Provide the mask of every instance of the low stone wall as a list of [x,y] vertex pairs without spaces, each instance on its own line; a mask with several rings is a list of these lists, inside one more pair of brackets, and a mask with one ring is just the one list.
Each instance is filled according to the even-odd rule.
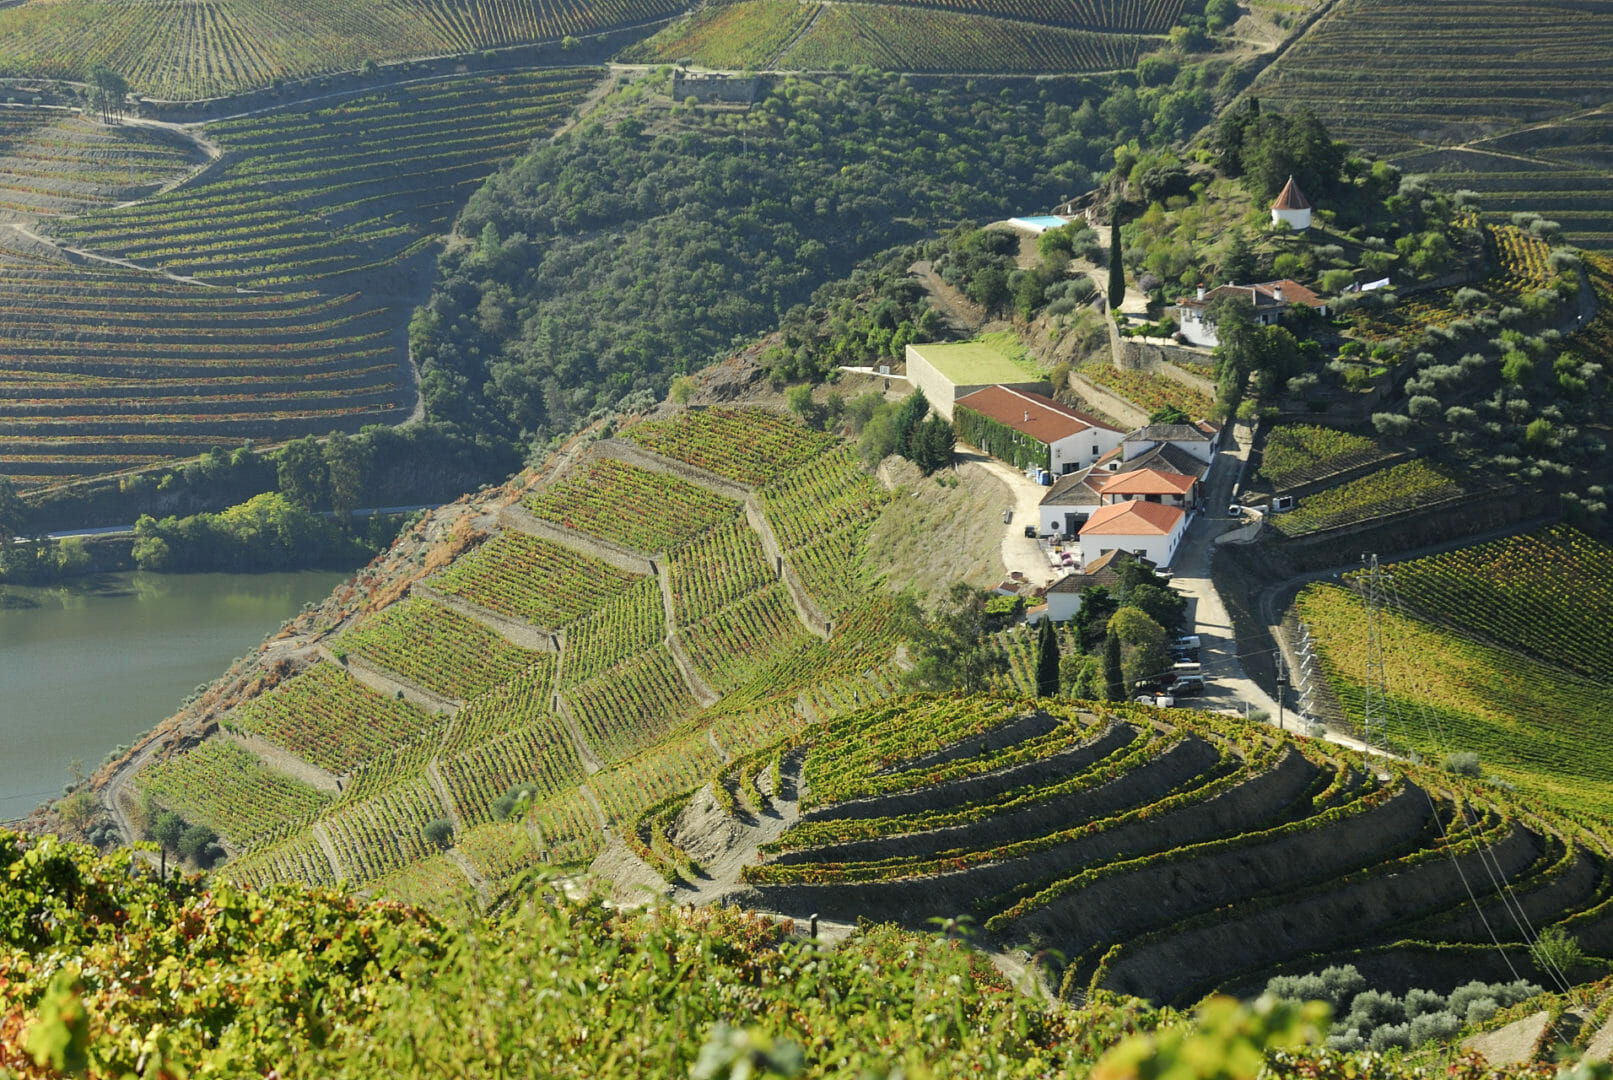
[[220,725],[219,736],[239,745],[257,755],[275,769],[316,788],[334,793],[340,792],[343,785],[337,775],[308,762],[285,749],[254,734],[231,727]]
[[463,703],[431,691],[354,654],[348,654],[344,660],[326,652],[328,659],[342,667],[357,680],[383,696],[393,697],[401,693],[403,699],[428,712],[450,716],[456,713]]
[[1098,943],[1126,940],[1142,932],[1248,896],[1295,888],[1309,881],[1323,880],[1382,861],[1387,854],[1416,838],[1429,819],[1426,799],[1421,789],[1408,785],[1381,805],[1315,829],[1295,831],[1268,841],[1186,859],[1168,860],[1099,880],[1030,913],[1015,924],[1015,935],[1039,933],[1068,956],[1077,956]]
[[744,508],[747,521],[760,539],[766,554],[775,571],[783,582],[798,616],[805,627],[818,636],[828,640],[832,632],[832,621],[805,589],[796,573],[783,554],[779,541],[753,493],[745,501]]
[[559,636],[553,631],[517,620],[458,597],[441,592],[425,584],[417,582],[410,586],[410,594],[428,598],[492,630],[517,646],[539,652],[558,652],[560,648]]
[[[806,851],[781,853],[776,862],[855,862],[930,857],[945,851],[981,849],[1025,840],[1154,802],[1214,766],[1217,751],[1205,741],[1189,738],[1179,742],[1138,767],[1098,786],[1035,801],[1019,809],[996,814],[986,819],[952,827],[824,846]],[[960,802],[950,794],[933,797],[929,810],[942,811]]]
[[498,515],[499,525],[554,542],[607,563],[632,574],[649,575],[656,571],[651,556],[585,533],[540,519],[517,503],[501,508]]
[[[1275,906],[1255,905],[1243,914],[1125,950],[1101,982],[1105,989],[1168,1003],[1205,988],[1231,971],[1268,967],[1291,957],[1348,945],[1374,932],[1467,901],[1467,881],[1486,881],[1487,863],[1509,876],[1524,872],[1541,854],[1540,840],[1517,825],[1486,851],[1472,851],[1453,860],[1444,856],[1429,858],[1401,872],[1377,876],[1329,890],[1311,892]],[[1236,958],[1219,966],[1207,963],[1207,958]]]

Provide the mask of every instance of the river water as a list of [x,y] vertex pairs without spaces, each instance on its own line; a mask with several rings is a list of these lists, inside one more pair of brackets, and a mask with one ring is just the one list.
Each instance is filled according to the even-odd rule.
[[45,800],[58,795],[70,777],[69,763],[76,760],[91,772],[116,745],[126,743],[176,711],[184,696],[223,673],[235,658],[244,655],[307,602],[323,598],[346,576],[338,572],[164,575],[144,573],[107,575],[68,587],[32,588],[0,585],[0,821],[24,815]]

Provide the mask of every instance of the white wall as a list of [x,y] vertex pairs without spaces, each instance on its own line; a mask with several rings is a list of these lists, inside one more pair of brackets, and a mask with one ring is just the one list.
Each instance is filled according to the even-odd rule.
[[1215,332],[1214,324],[1201,320],[1199,310],[1191,308],[1177,308],[1178,322],[1180,331],[1184,339],[1192,344],[1204,347],[1213,348],[1219,345],[1219,340]]
[[1049,592],[1045,597],[1048,608],[1048,617],[1055,622],[1065,622],[1073,618],[1080,608],[1081,598],[1079,593]]
[[1051,443],[1052,472],[1057,476],[1076,471],[1092,464],[1101,456],[1119,446],[1124,437],[1124,433],[1106,428],[1093,428]]
[[1080,542],[1084,562],[1089,563],[1096,560],[1106,551],[1118,548],[1130,552],[1141,551],[1143,556],[1161,567],[1169,566],[1184,533],[1188,515],[1184,516],[1169,536],[1130,536],[1114,534],[1104,535],[1082,536]]
[[1309,208],[1286,210],[1272,208],[1272,223],[1285,222],[1293,229],[1297,231],[1302,231],[1310,228],[1312,212]]

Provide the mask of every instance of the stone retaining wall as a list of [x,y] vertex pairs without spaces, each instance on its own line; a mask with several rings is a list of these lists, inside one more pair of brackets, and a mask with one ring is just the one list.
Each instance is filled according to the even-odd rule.
[[500,509],[498,517],[499,523],[505,527],[554,542],[612,565],[629,573],[647,575],[655,573],[652,556],[585,533],[540,519],[521,506],[513,504]]
[[1005,893],[1029,881],[1057,874],[1073,874],[1086,866],[1210,839],[1241,829],[1251,820],[1265,820],[1303,795],[1316,775],[1316,767],[1291,749],[1274,765],[1213,798],[1191,802],[1175,810],[1128,823],[1023,856],[952,872],[894,881],[851,884],[765,886],[754,890],[754,899],[763,907],[795,916],[818,911],[832,917],[894,919],[921,927],[930,916],[950,917],[970,910],[976,900]]
[[1434,856],[1398,873],[1384,874],[1328,890],[1308,893],[1274,908],[1260,905],[1222,921],[1189,929],[1158,941],[1127,948],[1100,983],[1105,989],[1168,1003],[1195,992],[1235,971],[1267,967],[1294,956],[1346,946],[1378,930],[1467,901],[1467,881],[1485,881],[1488,861],[1510,877],[1524,871],[1541,856],[1541,841],[1517,825],[1486,851],[1473,851],[1454,859]]
[[403,699],[428,712],[450,716],[456,713],[463,703],[426,689],[355,654],[348,654],[344,660],[327,653],[327,658],[344,669],[358,681],[386,697],[394,697],[401,693]]
[[533,651],[557,653],[560,648],[558,633],[509,617],[458,597],[443,593],[428,585],[416,581],[410,588],[410,593],[430,599],[494,631],[513,644]]
[[1248,896],[1291,889],[1308,881],[1325,880],[1378,862],[1419,835],[1428,820],[1427,801],[1421,789],[1408,785],[1380,805],[1316,829],[1294,831],[1257,845],[1247,845],[1185,859],[1168,860],[1104,878],[1032,912],[1015,924],[1014,934],[1039,933],[1068,956],[1077,956],[1099,943],[1127,940],[1145,931]]
[[276,770],[321,790],[339,794],[343,786],[341,780],[337,775],[310,763],[287,750],[252,733],[221,725],[218,730],[221,737],[237,744],[257,755]]

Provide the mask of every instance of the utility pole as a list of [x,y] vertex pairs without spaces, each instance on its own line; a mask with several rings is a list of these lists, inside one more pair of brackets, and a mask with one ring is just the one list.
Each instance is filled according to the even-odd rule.
[[1367,647],[1364,708],[1363,713],[1363,740],[1369,748],[1372,744],[1373,727],[1377,726],[1384,741],[1385,754],[1388,750],[1385,724],[1388,710],[1386,669],[1384,660],[1381,615],[1384,593],[1383,572],[1376,554],[1362,554],[1364,570],[1363,577],[1367,624]]
[[1276,681],[1278,712],[1278,722],[1279,730],[1285,730],[1284,721],[1284,711],[1286,691],[1289,683],[1285,660],[1280,650],[1276,656],[1278,668]]

